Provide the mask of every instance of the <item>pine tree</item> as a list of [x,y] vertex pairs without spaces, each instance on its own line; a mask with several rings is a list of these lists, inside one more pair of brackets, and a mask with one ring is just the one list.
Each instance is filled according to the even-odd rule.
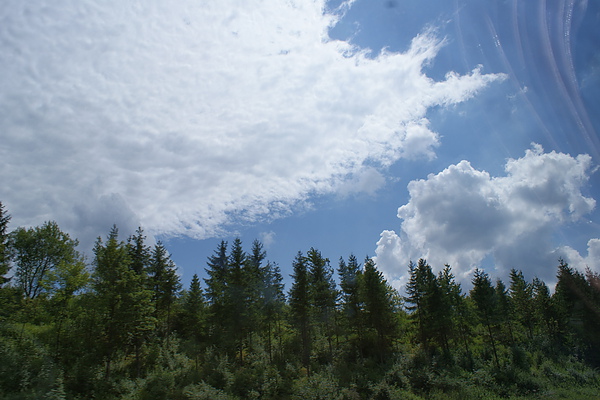
[[130,236],[127,241],[127,249],[130,261],[129,268],[133,273],[131,285],[134,287],[131,293],[132,299],[132,317],[135,322],[130,337],[130,341],[134,348],[136,367],[136,376],[140,377],[142,366],[142,348],[148,341],[152,332],[156,325],[157,321],[155,313],[156,311],[155,305],[152,301],[152,293],[148,283],[148,278],[150,259],[150,248],[146,244],[146,238],[141,227],[138,227],[135,234]]
[[598,289],[590,284],[594,282],[594,276],[589,272],[591,280],[587,280],[584,274],[568,266],[569,265],[560,258],[558,268],[557,281],[555,292],[552,298],[552,303],[557,316],[558,325],[560,337],[564,345],[577,349],[581,355],[596,364],[600,364],[600,339],[598,339],[598,329],[600,329],[600,305],[597,301],[598,297]]
[[351,254],[348,259],[348,264],[340,257],[338,269],[338,273],[340,284],[343,315],[347,326],[347,329],[357,335],[359,341],[361,340],[362,328],[362,305],[360,297],[360,288],[362,277],[362,273],[361,268],[355,256]]
[[[263,304],[261,310],[264,317],[264,322],[266,326],[266,330],[269,359],[271,362],[273,359],[273,351],[272,336],[273,326],[278,330],[276,336],[282,341],[281,322],[285,300],[283,278],[277,264],[267,263],[263,269],[261,275],[263,278],[263,289],[261,297]],[[280,349],[283,347],[280,342]]]
[[447,355],[450,351],[450,341],[454,334],[455,326],[457,322],[458,309],[462,300],[460,286],[456,283],[450,266],[446,264],[443,270],[440,271],[433,285],[433,292],[430,306],[433,314],[433,327],[438,345],[443,349]]
[[537,326],[541,335],[554,338],[557,334],[558,326],[556,315],[548,286],[542,281],[536,277],[532,281],[532,288],[533,296],[532,301],[534,328]]
[[310,283],[309,290],[313,314],[312,318],[318,333],[325,335],[328,346],[329,360],[333,357],[333,338],[335,330],[335,313],[338,295],[333,277],[333,271],[329,264],[329,260],[323,257],[318,250],[312,248],[307,252],[306,261],[308,266],[309,280]]
[[[101,329],[99,341],[100,349],[105,361],[105,379],[109,380],[111,373],[111,368],[115,355],[120,351],[125,352],[128,345],[133,344],[135,349],[140,349],[135,344],[144,338],[154,329],[155,321],[152,315],[153,310],[150,301],[150,294],[144,284],[144,277],[137,274],[131,267],[131,260],[128,247],[124,242],[118,240],[118,229],[114,225],[105,243],[99,237],[94,248],[94,262],[93,287],[95,299],[96,309],[100,319]],[[138,362],[137,368],[139,372],[139,357],[135,357]]]
[[6,211],[4,205],[0,201],[0,289],[11,279],[6,277],[10,269],[10,255],[9,240],[8,225],[10,221],[11,217]]
[[581,328],[583,324],[585,306],[584,302],[586,282],[582,273],[573,269],[564,260],[559,259],[556,288],[552,300],[553,307],[557,314],[558,330],[565,345],[572,346],[578,345],[577,338],[581,336]]
[[600,366],[600,335],[597,334],[600,332],[600,274],[593,272],[588,266],[585,271],[585,275],[588,286],[588,294],[586,302],[586,310],[584,326],[585,334],[585,339],[588,345],[589,350],[587,358],[593,365]]
[[203,293],[198,275],[194,274],[190,283],[189,290],[184,292],[179,324],[181,335],[191,343],[191,350],[194,356],[196,373],[199,369],[199,357],[204,344],[206,340],[206,305],[204,301]]
[[472,281],[473,285],[470,295],[476,305],[480,320],[483,323],[487,330],[496,366],[500,368],[496,345],[495,335],[493,333],[495,326],[494,313],[497,308],[497,303],[496,292],[491,283],[489,276],[483,271],[477,268],[474,270],[474,276]]
[[185,337],[194,338],[197,342],[201,342],[204,338],[205,310],[206,306],[204,300],[204,294],[197,274],[194,274],[190,283],[189,290],[184,293],[182,311],[182,330]]
[[244,305],[245,305],[243,318],[247,336],[251,339],[253,334],[260,331],[264,324],[264,293],[266,289],[265,284],[266,284],[264,275],[266,271],[262,264],[266,257],[266,253],[261,242],[257,240],[254,240],[251,251],[246,257],[243,266],[243,287]]
[[208,319],[210,329],[210,333],[214,343],[221,342],[224,334],[223,318],[227,318],[226,311],[226,300],[229,270],[229,266],[227,254],[227,242],[221,241],[214,255],[209,257],[207,263],[208,268],[204,269],[209,277],[204,279],[206,286],[206,295],[209,314]]
[[407,285],[406,290],[408,296],[403,299],[407,302],[413,305],[406,308],[412,312],[411,316],[414,323],[417,324],[419,333],[418,338],[419,343],[424,347],[425,351],[429,351],[429,343],[434,334],[434,317],[432,303],[432,297],[436,284],[436,277],[427,261],[423,259],[419,259],[416,267],[412,261],[409,264],[409,269],[410,277]]
[[143,275],[147,273],[146,268],[147,270],[150,260],[150,248],[145,243],[146,237],[143,233],[143,229],[140,227],[136,230],[136,234],[129,237],[127,245],[130,259],[131,261],[130,267],[137,275]]
[[393,297],[393,290],[384,278],[382,273],[378,271],[374,262],[371,258],[367,258],[364,264],[364,268],[361,291],[362,302],[364,305],[364,319],[366,328],[374,330],[377,336],[377,351],[380,361],[384,362],[390,351],[391,341],[395,334],[397,329]]
[[231,343],[236,350],[240,363],[243,363],[244,346],[244,342],[249,333],[248,315],[246,299],[247,288],[245,279],[244,268],[246,261],[246,255],[243,249],[241,240],[237,237],[233,243],[230,251],[228,265],[228,275],[226,295],[226,331],[230,339]]
[[533,308],[533,286],[525,280],[522,271],[518,271],[515,269],[511,269],[510,274],[509,296],[513,309],[514,320],[522,327],[523,327],[529,340],[533,340],[534,315]]
[[176,271],[176,267],[164,245],[159,241],[154,247],[149,261],[148,272],[148,279],[155,311],[155,316],[161,328],[161,333],[163,337],[168,337],[171,331],[172,325],[172,311],[178,294],[181,289],[181,283]]
[[510,343],[511,345],[515,345],[514,332],[512,321],[514,312],[506,287],[502,281],[498,279],[495,286],[496,308],[494,314],[496,323],[499,328],[499,332],[502,334],[502,338],[506,344]]
[[300,251],[293,262],[293,273],[292,277],[293,281],[289,295],[289,301],[292,323],[295,328],[300,334],[302,350],[302,362],[309,375],[310,373],[311,335],[310,315],[311,309],[309,290],[310,286],[309,280],[309,276],[306,259]]

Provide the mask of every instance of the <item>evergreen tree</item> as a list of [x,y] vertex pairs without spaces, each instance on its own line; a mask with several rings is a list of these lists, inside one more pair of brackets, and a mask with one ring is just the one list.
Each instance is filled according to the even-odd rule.
[[364,268],[361,291],[362,302],[364,305],[364,318],[366,328],[374,330],[377,336],[377,351],[380,361],[384,362],[389,353],[392,338],[394,337],[397,329],[393,297],[393,290],[384,278],[382,273],[378,271],[374,262],[371,258],[367,258],[364,264]]
[[209,314],[208,319],[211,335],[215,343],[221,339],[224,334],[224,327],[222,321],[226,317],[226,295],[228,282],[229,268],[229,264],[227,254],[227,242],[221,241],[214,255],[208,257],[206,272],[209,278],[205,278],[206,290],[205,295],[206,295]]
[[586,309],[585,330],[585,338],[589,347],[589,351],[587,359],[596,367],[600,366],[600,335],[597,334],[600,332],[600,274],[593,272],[588,266],[585,271],[586,281],[588,285],[588,294],[586,302],[587,310]]
[[155,313],[163,337],[168,337],[171,331],[173,306],[177,298],[178,293],[181,289],[181,283],[176,271],[176,267],[164,245],[159,241],[154,247],[149,261],[148,274],[149,286],[152,293],[152,301],[154,305]]
[[198,275],[194,274],[190,283],[189,290],[184,292],[182,300],[183,300],[179,322],[179,329],[181,336],[189,341],[195,362],[195,370],[199,371],[199,359],[201,351],[203,350],[206,339],[206,306],[203,293]]
[[360,342],[362,330],[362,305],[360,297],[360,288],[362,276],[361,268],[355,256],[351,254],[348,259],[348,264],[340,257],[338,269],[338,274],[340,283],[343,315],[348,329],[356,335],[357,335]]
[[[262,270],[263,284],[262,300],[263,304],[261,311],[264,316],[264,322],[266,327],[267,343],[269,356],[269,360],[273,361],[273,352],[272,333],[275,326],[277,335],[281,342],[282,337],[281,322],[285,300],[283,278],[277,264],[267,263]],[[280,348],[282,348],[280,341]]]
[[228,273],[226,295],[226,309],[225,316],[226,330],[233,346],[236,350],[239,357],[240,363],[243,363],[244,346],[244,340],[249,336],[248,305],[246,301],[247,285],[244,268],[246,263],[246,255],[243,249],[241,240],[237,237],[232,244],[229,256]]
[[450,340],[453,337],[459,303],[462,300],[460,296],[461,291],[460,287],[455,281],[450,266],[446,264],[443,270],[439,272],[438,276],[432,285],[433,290],[431,296],[430,304],[432,316],[432,326],[437,343],[448,355],[450,351]]
[[435,317],[433,311],[432,298],[436,285],[436,278],[429,264],[423,259],[419,259],[416,267],[412,261],[409,264],[409,269],[410,277],[406,287],[407,297],[405,297],[405,301],[413,305],[406,308],[413,313],[411,315],[413,321],[418,327],[418,341],[423,346],[426,351],[429,351],[429,344],[430,340],[434,335],[433,331],[434,329]]
[[197,274],[194,274],[190,283],[189,290],[186,291],[183,296],[182,317],[182,331],[184,335],[189,338],[194,338],[197,342],[201,342],[204,338],[205,309],[204,294]]
[[509,275],[510,278],[509,295],[513,310],[514,320],[525,330],[527,338],[532,341],[533,337],[534,320],[533,297],[533,286],[524,279],[523,272],[512,268]]
[[245,306],[243,318],[247,337],[252,338],[252,335],[260,330],[264,325],[264,293],[266,289],[265,275],[266,271],[262,264],[266,257],[266,253],[261,242],[256,239],[252,245],[251,252],[247,255],[243,265],[243,292]]
[[0,204],[0,289],[11,279],[5,276],[9,273],[10,265],[10,255],[9,240],[8,225],[10,221],[11,217],[7,212],[1,201]]
[[558,330],[558,325],[556,315],[548,286],[537,277],[532,280],[532,290],[533,296],[532,301],[534,329],[537,325],[539,333],[542,337],[550,337],[555,338]]
[[309,291],[310,285],[306,258],[299,251],[293,262],[293,273],[292,277],[293,281],[289,295],[289,300],[292,323],[295,328],[299,333],[301,339],[302,355],[302,362],[309,375],[310,373],[311,335],[310,326],[310,317],[311,307]]
[[492,333],[495,328],[495,317],[494,313],[497,309],[497,301],[496,292],[491,283],[489,276],[482,270],[476,268],[474,272],[474,276],[472,281],[473,285],[470,295],[476,306],[480,320],[487,330],[489,340],[496,366],[500,368],[496,344],[495,335]]
[[573,269],[563,260],[559,258],[557,281],[554,294],[552,297],[552,303],[557,316],[558,329],[562,340],[566,345],[571,346],[579,345],[576,339],[582,336],[581,328],[583,324],[585,306],[584,302],[586,285],[585,278],[582,273]]
[[135,234],[129,237],[127,243],[127,249],[129,257],[129,267],[133,274],[133,279],[131,283],[134,287],[132,294],[134,296],[133,303],[132,317],[138,320],[140,324],[135,326],[130,336],[130,340],[134,349],[136,364],[136,376],[140,377],[142,365],[142,348],[148,341],[157,321],[155,303],[151,301],[152,297],[151,287],[148,283],[148,278],[150,259],[150,248],[146,244],[146,238],[141,227],[138,227]]
[[114,226],[109,234],[105,243],[99,237],[94,248],[94,261],[93,288],[95,296],[96,310],[100,317],[101,329],[99,341],[100,349],[105,362],[105,380],[110,379],[112,363],[117,353],[126,351],[128,345],[133,344],[140,338],[146,337],[154,328],[155,320],[152,316],[152,309],[150,301],[150,293],[145,287],[143,278],[131,268],[131,261],[127,245],[123,242],[118,240],[118,229]]
[[329,264],[329,260],[323,257],[318,250],[312,248],[307,252],[306,261],[308,265],[309,281],[310,283],[309,290],[313,314],[312,317],[318,333],[325,335],[328,346],[329,360],[333,355],[333,338],[335,330],[335,313],[338,295],[333,277],[333,271]]
[[594,274],[588,273],[591,280],[587,280],[584,274],[570,267],[567,263],[560,259],[558,269],[556,289],[552,299],[552,303],[557,316],[559,334],[564,345],[578,350],[581,356],[586,358],[592,362],[600,365],[600,339],[598,339],[598,332],[600,328],[600,304],[598,300],[598,288],[590,284],[595,283]]
[[496,308],[494,314],[495,318],[494,319],[502,336],[502,340],[506,344],[515,345],[512,321],[513,317],[513,308],[506,287],[502,281],[498,278],[495,288]]

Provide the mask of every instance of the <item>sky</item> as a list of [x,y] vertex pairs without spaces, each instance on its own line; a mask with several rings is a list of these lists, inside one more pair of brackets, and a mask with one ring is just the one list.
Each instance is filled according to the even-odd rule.
[[450,263],[457,278],[467,286],[474,267],[483,267],[491,276],[505,279],[513,267],[552,283],[560,257],[576,268],[600,271],[600,172],[600,2],[583,0],[354,0],[260,0],[178,1],[6,0],[0,12],[0,199],[12,216],[11,227],[39,225],[52,219],[79,241],[87,255],[96,239],[116,224],[123,239],[142,225],[151,243],[160,240],[168,247],[185,285],[194,273],[205,276],[206,260],[222,241],[240,237],[248,251],[255,238],[263,242],[269,259],[280,266],[289,288],[292,261],[297,252],[316,248],[336,266],[340,256],[373,257],[390,282],[402,291],[409,261],[425,257],[436,271]]

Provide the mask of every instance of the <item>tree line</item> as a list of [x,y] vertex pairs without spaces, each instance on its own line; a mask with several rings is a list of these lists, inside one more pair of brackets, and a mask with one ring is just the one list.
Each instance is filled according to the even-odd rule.
[[426,260],[408,261],[409,282],[400,292],[392,287],[369,256],[362,263],[353,255],[338,260],[336,267],[314,247],[292,259],[292,286],[286,291],[279,265],[268,261],[263,245],[255,240],[246,251],[240,239],[221,243],[206,261],[205,280],[195,274],[187,287],[183,288],[174,263],[162,242],[149,247],[142,229],[123,240],[116,227],[95,243],[90,263],[77,250],[78,243],[52,221],[36,227],[7,231],[10,217],[0,202],[0,398],[96,399],[244,399],[248,398],[289,399],[501,398],[512,396],[540,396],[551,391],[579,391],[583,396],[599,389],[600,340],[600,276],[588,268],[583,274],[559,259],[554,292],[541,279],[526,280],[521,270],[510,270],[508,286],[479,269],[474,270],[470,292],[464,292],[448,264],[436,274]]

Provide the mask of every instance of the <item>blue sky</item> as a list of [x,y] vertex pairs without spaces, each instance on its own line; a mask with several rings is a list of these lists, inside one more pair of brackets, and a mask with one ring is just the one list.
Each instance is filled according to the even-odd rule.
[[203,275],[206,259],[221,241],[240,237],[248,248],[256,237],[265,243],[269,259],[278,263],[287,276],[296,251],[316,247],[336,265],[339,256],[373,256],[390,281],[402,288],[408,260],[425,256],[436,269],[449,262],[463,282],[475,266],[484,266],[493,276],[504,277],[512,266],[552,282],[558,256],[580,268],[600,269],[599,189],[600,129],[600,4],[591,1],[361,0],[352,1],[244,1],[149,3],[38,0],[29,2],[11,1],[0,15],[0,198],[12,215],[15,228],[55,220],[88,248],[116,222],[124,237],[140,225],[169,248],[185,283],[196,273]]

